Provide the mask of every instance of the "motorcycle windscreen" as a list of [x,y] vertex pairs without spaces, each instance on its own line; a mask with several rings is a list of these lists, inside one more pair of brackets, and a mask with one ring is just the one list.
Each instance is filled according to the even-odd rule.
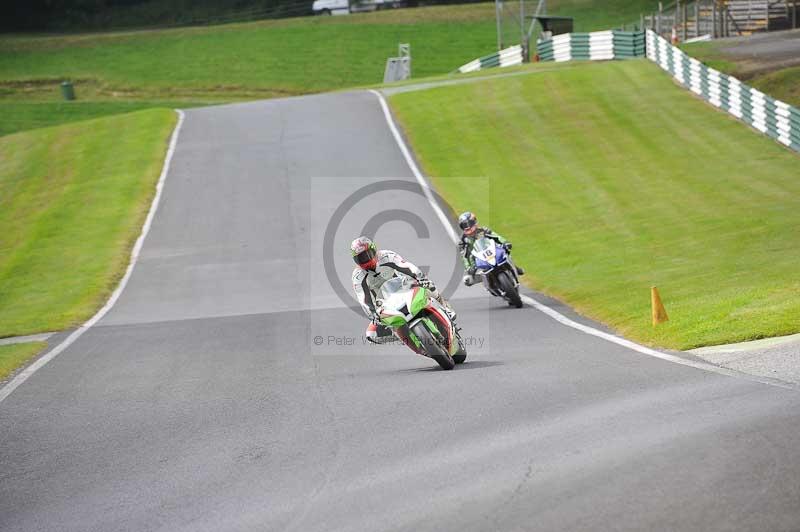
[[414,294],[411,284],[405,279],[398,276],[385,281],[381,286],[379,290],[381,301],[381,322],[388,326],[395,327],[402,326],[409,318],[409,306]]
[[488,238],[484,237],[474,241],[472,253],[476,260],[476,266],[481,269],[490,269],[496,266],[497,262],[497,255],[495,242]]
[[386,281],[381,285],[380,290],[381,295],[383,299],[389,299],[393,295],[408,289],[408,288],[404,279],[398,276],[396,276]]

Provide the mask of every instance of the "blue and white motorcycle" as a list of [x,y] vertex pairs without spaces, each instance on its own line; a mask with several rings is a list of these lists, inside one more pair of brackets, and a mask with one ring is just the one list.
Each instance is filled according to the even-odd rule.
[[484,287],[494,296],[502,297],[512,306],[520,309],[523,305],[519,293],[519,281],[516,269],[506,248],[490,238],[483,236],[475,241],[471,252],[475,260],[476,269],[475,273],[481,277]]

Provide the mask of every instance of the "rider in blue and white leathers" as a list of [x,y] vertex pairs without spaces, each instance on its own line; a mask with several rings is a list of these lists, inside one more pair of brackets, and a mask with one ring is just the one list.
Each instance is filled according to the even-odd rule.
[[[488,227],[478,225],[476,216],[471,212],[468,211],[461,214],[459,218],[459,227],[463,230],[458,246],[459,253],[464,263],[466,273],[463,279],[464,283],[468,286],[475,284],[475,275],[476,271],[475,260],[471,253],[476,240],[481,237],[487,237],[493,240],[498,244],[505,247],[506,251],[510,254],[512,244],[499,234],[493,231]],[[520,266],[514,266],[518,275],[523,275],[524,271]]]

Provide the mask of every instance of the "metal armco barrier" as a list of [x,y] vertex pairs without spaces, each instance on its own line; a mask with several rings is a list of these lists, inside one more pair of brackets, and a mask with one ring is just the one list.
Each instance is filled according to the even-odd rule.
[[458,68],[456,72],[463,73],[472,72],[495,67],[504,67],[518,65],[522,64],[523,60],[523,53],[521,45],[515,45],[490,55],[485,56],[474,60]]
[[772,98],[732,77],[707,66],[671,44],[652,30],[648,30],[646,38],[647,57],[673,76],[682,85],[715,106],[727,112],[754,128],[796,151],[800,152],[800,110],[786,103]]
[[558,35],[546,40],[538,40],[537,45],[537,52],[541,61],[600,60],[623,59],[644,56],[646,49],[644,32],[628,32],[616,30],[609,30],[589,33],[573,33]]

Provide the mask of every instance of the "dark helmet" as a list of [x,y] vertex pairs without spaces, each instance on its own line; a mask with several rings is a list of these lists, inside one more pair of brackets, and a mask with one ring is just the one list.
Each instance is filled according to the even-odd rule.
[[476,231],[477,227],[477,219],[474,213],[468,211],[463,213],[459,217],[459,226],[466,235],[471,235]]
[[374,269],[377,262],[377,249],[373,241],[367,237],[361,236],[353,241],[351,244],[351,251],[355,263],[363,269]]

